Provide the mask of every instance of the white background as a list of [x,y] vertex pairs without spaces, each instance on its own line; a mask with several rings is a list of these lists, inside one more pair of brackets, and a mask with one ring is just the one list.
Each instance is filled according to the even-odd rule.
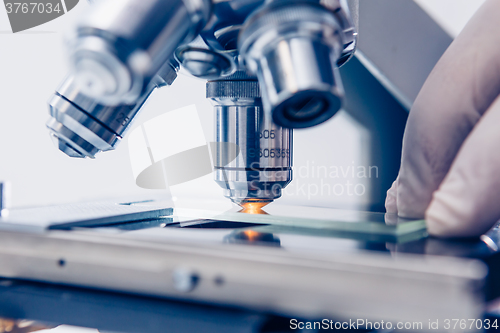
[[[4,7],[0,7],[0,179],[12,181],[13,189],[12,201],[15,206],[40,205],[136,194],[147,194],[152,192],[137,187],[133,178],[128,155],[127,140],[121,143],[116,151],[101,154],[94,160],[71,159],[60,152],[51,143],[45,124],[48,118],[47,99],[67,73],[67,68],[63,36],[82,15],[89,5],[81,0],[79,5],[67,14],[53,21],[25,32],[12,34]],[[362,144],[368,134],[346,114],[340,113],[325,124],[309,130],[295,131],[294,144],[294,169],[298,170],[307,164],[347,166],[352,165],[364,165]],[[194,103],[198,109],[207,141],[212,141],[213,135],[212,107],[205,97],[205,82],[181,74],[172,87],[159,90],[152,96],[143,112],[136,121],[135,126],[162,113]],[[483,0],[417,0],[450,34],[456,35]],[[302,197],[293,195],[283,197],[282,202],[329,206],[355,207],[365,198],[342,196],[317,196],[308,201]],[[192,196],[221,196],[221,191],[216,187],[194,185],[186,188],[186,193]],[[296,182],[307,181],[296,172],[294,176]]]

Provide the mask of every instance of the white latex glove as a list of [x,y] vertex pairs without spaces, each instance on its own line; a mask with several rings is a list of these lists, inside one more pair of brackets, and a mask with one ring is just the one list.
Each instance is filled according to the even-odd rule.
[[493,226],[500,218],[500,22],[500,0],[488,0],[477,12],[441,58],[429,76],[416,99],[409,116],[404,136],[401,168],[398,177],[389,191],[386,201],[387,213],[397,213],[402,217],[421,218],[425,217],[429,234],[446,237],[463,237],[480,235]]

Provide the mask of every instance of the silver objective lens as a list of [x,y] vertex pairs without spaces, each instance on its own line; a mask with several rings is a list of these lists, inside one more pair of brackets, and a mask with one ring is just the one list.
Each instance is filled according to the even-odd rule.
[[97,153],[114,149],[125,133],[149,96],[156,88],[167,85],[171,85],[177,76],[177,66],[172,62],[168,62],[161,69],[135,103],[112,106],[102,105],[82,92],[74,82],[75,78],[71,76],[66,79],[49,100],[49,109],[51,117],[47,123],[50,132],[56,146],[68,156],[82,158],[88,157],[94,158]]
[[[261,102],[259,85],[255,78],[251,78],[242,72],[237,72],[224,80],[212,81],[207,82],[207,98],[210,98],[215,106],[216,128],[216,143],[230,143],[235,145],[220,144],[216,146],[215,161],[215,180],[224,190],[224,195],[236,203],[241,205],[247,202],[259,202],[268,203],[280,197],[283,189],[289,184],[292,178],[292,130],[275,125],[271,119],[264,114]],[[235,152],[225,151],[235,146],[239,149],[239,156],[234,160]]]
[[182,44],[190,42],[202,29],[210,16],[211,0],[108,0],[97,3],[76,30],[76,35],[69,46],[71,50],[71,63],[74,74],[74,83],[82,93],[87,95],[106,105],[134,104],[147,88],[151,79],[172,56],[176,48]]
[[258,77],[263,93],[262,99],[265,112],[278,125],[290,128],[301,128],[314,126],[328,120],[340,109],[343,90],[338,72],[337,63],[344,49],[344,30],[342,23],[334,13],[318,1],[298,0],[275,0],[253,13],[246,21],[239,38],[239,49],[249,70]]

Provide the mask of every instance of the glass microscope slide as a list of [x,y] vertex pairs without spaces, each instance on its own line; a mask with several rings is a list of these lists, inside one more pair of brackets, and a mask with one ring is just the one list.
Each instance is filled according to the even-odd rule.
[[105,200],[103,201],[78,203],[50,206],[10,209],[7,217],[0,218],[0,230],[11,230],[41,232],[47,229],[56,228],[58,229],[79,226],[88,226],[154,219],[172,214],[173,209],[162,204],[155,205],[153,200],[125,201],[114,201]]
[[425,221],[421,219],[403,219],[394,214],[389,214],[374,212],[368,212],[344,210],[328,208],[295,206],[283,205],[272,203],[264,208],[259,214],[249,214],[240,212],[241,208],[237,207],[223,212],[217,212],[213,210],[201,210],[189,208],[176,208],[173,215],[178,218],[180,222],[192,219],[209,219],[223,221],[263,224],[277,226],[302,228],[365,233],[385,235],[399,236],[425,230]]

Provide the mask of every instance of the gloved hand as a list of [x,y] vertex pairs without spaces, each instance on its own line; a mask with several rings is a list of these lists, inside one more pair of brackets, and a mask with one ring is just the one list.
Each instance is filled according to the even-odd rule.
[[409,116],[404,136],[401,168],[398,177],[388,192],[386,203],[387,212],[410,218],[426,218],[429,234],[446,237],[463,237],[480,235],[493,226],[500,218],[500,25],[500,0],[487,0],[453,42],[432,71],[416,99]]

